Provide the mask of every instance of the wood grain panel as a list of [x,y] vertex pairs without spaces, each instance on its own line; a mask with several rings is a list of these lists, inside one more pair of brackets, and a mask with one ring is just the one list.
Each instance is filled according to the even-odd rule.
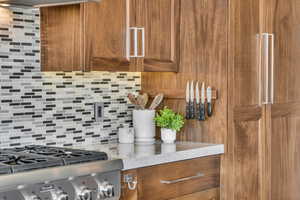
[[300,164],[300,139],[299,135],[300,127],[300,80],[298,76],[300,73],[299,60],[300,62],[300,48],[298,44],[300,41],[300,2],[296,0],[284,1],[286,0],[267,0],[268,5],[267,10],[266,25],[267,31],[274,34],[275,41],[274,50],[275,54],[274,67],[274,104],[268,107],[269,116],[267,119],[267,133],[269,137],[269,144],[270,152],[268,156],[271,158],[271,162],[270,169],[271,173],[269,193],[270,200],[295,200],[300,199],[299,184],[300,186],[300,174],[299,170]]
[[[139,198],[141,200],[165,200],[178,197],[185,195],[190,194],[212,188],[218,187],[220,183],[220,156],[211,156],[202,158],[178,162],[143,168],[138,169],[139,185],[138,184]],[[164,180],[174,180],[186,177],[194,176],[198,173],[202,173],[205,175],[202,177],[172,184],[164,184],[159,181]]]
[[220,196],[219,192],[219,188],[214,188],[205,191],[199,192],[193,194],[187,195],[173,199],[170,200],[219,200]]
[[[226,145],[227,123],[227,39],[228,29],[227,25],[228,1],[220,0],[209,1],[203,0],[184,0],[181,5],[180,10],[180,60],[178,73],[166,72],[160,73],[152,72],[142,73],[142,90],[151,93],[162,91],[170,96],[164,102],[163,106],[167,106],[182,114],[185,114],[185,108],[186,104],[184,99],[178,99],[178,96],[182,97],[182,93],[185,89],[187,81],[195,80],[202,81],[218,90],[218,99],[214,103],[214,115],[205,122],[200,122],[196,120],[188,120],[185,125],[182,131],[177,135],[177,139],[183,141],[194,141],[203,142],[222,143]],[[221,178],[221,183],[225,186],[220,189],[226,191],[226,185],[222,183],[225,179]],[[227,173],[222,168],[221,173],[223,178]],[[222,166],[226,163],[222,161]]]
[[80,11],[80,5],[71,5],[69,6],[64,6],[41,8],[41,61],[42,71],[75,71],[82,70],[83,66],[83,59],[82,54],[83,44],[81,39],[82,27]]
[[227,72],[226,62],[227,50],[227,25],[226,27],[227,1],[222,0],[208,1],[203,7],[203,1],[186,0],[181,5],[181,19],[180,50],[181,48],[179,71],[178,73],[167,72],[161,73],[151,72],[142,74],[142,91],[153,93],[163,91],[170,97],[163,104],[183,114],[185,113],[185,101],[175,96],[177,95],[182,97],[182,93],[185,89],[187,81],[194,80],[204,81],[218,90],[218,99],[215,103],[214,116],[204,123],[194,120],[187,121],[184,130],[179,134],[180,139],[207,142],[217,142],[224,143],[224,137],[227,128],[226,124],[227,92],[227,80],[226,76]]
[[265,131],[265,109],[261,104],[261,73],[260,69],[261,65],[261,44],[258,36],[262,31],[262,19],[263,1],[257,0],[230,0],[229,23],[229,52],[228,91],[228,145],[227,157],[225,169],[227,174],[225,182],[227,189],[221,195],[221,199],[232,200],[265,200],[264,191],[266,181],[264,177],[268,177],[266,159],[265,155],[267,147],[267,141]]
[[291,103],[300,102],[300,87],[299,89],[300,81],[299,77],[300,71],[299,63],[300,61],[300,48],[298,44],[300,43],[300,2],[297,0],[268,0],[268,19],[267,17],[268,25],[268,32],[273,33],[275,37],[275,41],[274,80],[275,96],[274,97],[275,103]]
[[157,0],[137,0],[137,27],[145,27],[145,57],[138,60],[142,61],[139,63],[143,65],[143,71],[150,72],[148,71],[163,72],[177,72],[178,70],[180,55],[180,8],[181,0],[163,0],[165,1]]
[[229,194],[227,199],[235,199],[256,200],[260,199],[259,176],[259,155],[259,138],[260,128],[259,121],[249,121],[243,122],[235,123],[234,134],[236,135],[231,136],[235,142],[234,143],[233,149],[232,172],[231,181],[234,185],[234,190],[233,194]]
[[130,0],[104,0],[99,3],[92,3],[84,4],[84,19],[85,25],[84,29],[85,55],[85,65],[87,71],[92,70],[101,71],[99,70],[120,71],[128,71],[131,63],[129,58],[127,56],[127,30],[132,22],[131,19],[135,17],[134,12],[130,10],[132,1]]
[[284,116],[273,118],[272,121],[271,152],[272,152],[271,157],[272,164],[271,173],[272,177],[271,180],[271,200],[296,200],[300,198],[300,193],[299,189],[300,181],[300,170],[299,172],[300,164],[300,115],[296,116],[290,115],[282,115]]

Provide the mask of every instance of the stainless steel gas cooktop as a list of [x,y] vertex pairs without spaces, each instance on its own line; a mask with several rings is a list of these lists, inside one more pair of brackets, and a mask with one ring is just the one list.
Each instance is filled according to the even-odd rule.
[[117,200],[120,196],[120,171],[123,166],[121,160],[108,160],[107,154],[103,152],[79,150],[64,148],[33,145],[20,148],[4,149],[0,149],[0,200],[91,200]]

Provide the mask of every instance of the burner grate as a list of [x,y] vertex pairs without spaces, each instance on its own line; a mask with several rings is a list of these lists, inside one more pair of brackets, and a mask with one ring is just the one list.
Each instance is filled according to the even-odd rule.
[[103,160],[107,160],[108,158],[107,154],[103,152],[77,150],[65,148],[55,147],[51,147],[35,145],[30,145],[32,146],[26,146],[22,148],[20,148],[8,149],[11,151],[38,155],[43,156],[56,158],[61,159],[64,163],[66,165],[81,163],[94,161]]
[[18,153],[14,152],[5,151],[0,153],[0,164],[10,169],[13,173],[17,172],[33,170],[34,169],[38,169],[51,167],[62,166],[63,162],[59,159],[58,159],[51,157],[46,157],[22,153]]

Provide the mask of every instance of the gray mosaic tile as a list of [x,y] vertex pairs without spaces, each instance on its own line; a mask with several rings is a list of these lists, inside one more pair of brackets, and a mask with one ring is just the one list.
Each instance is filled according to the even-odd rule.
[[[130,92],[135,93],[140,90],[141,80],[141,73],[129,73],[93,72],[89,73],[75,72],[66,73],[62,72],[54,72],[44,73],[40,72],[40,48],[39,27],[40,23],[39,10],[14,8],[10,10],[2,8],[0,8],[0,147],[17,146],[35,144],[69,146],[79,144],[89,144],[113,141],[117,139],[117,129],[120,124],[125,124],[132,125],[132,119],[131,112],[133,108],[129,103],[126,96]],[[101,122],[94,122],[93,104],[96,102],[104,102],[105,106],[105,119]]]

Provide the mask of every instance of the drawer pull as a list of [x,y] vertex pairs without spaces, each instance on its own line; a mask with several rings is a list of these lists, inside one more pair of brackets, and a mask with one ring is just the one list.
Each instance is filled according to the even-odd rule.
[[163,184],[173,184],[177,183],[191,180],[199,178],[204,177],[204,174],[202,173],[197,173],[196,175],[188,177],[186,177],[174,180],[173,180],[168,181],[164,180],[159,181]]

